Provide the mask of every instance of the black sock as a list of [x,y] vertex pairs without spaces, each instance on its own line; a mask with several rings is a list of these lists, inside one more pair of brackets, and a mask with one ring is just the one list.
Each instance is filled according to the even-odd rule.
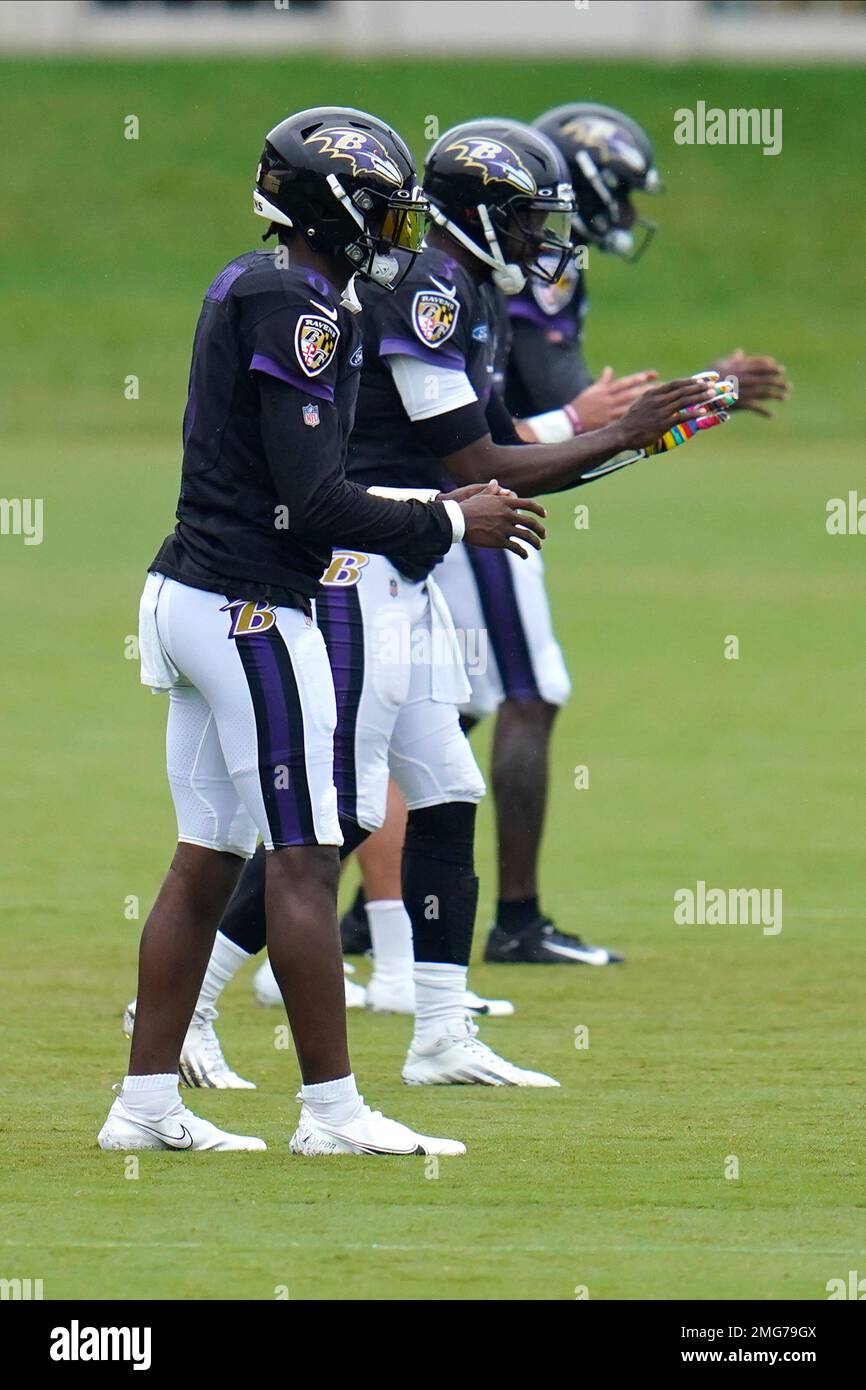
[[473,851],[476,808],[475,803],[451,802],[409,812],[402,862],[403,900],[412,924],[415,962],[465,965],[469,962],[478,894],[478,881],[473,869]]
[[537,895],[527,898],[512,900],[497,900],[496,925],[501,928],[508,931],[521,931],[538,919],[540,914]]
[[[266,853],[264,845],[260,844],[253,857],[244,867],[218,928],[221,933],[249,955],[254,955],[264,948],[266,943],[265,899]],[[367,837],[369,832],[362,829],[353,822],[341,821],[344,844],[340,852],[341,860],[353,852]]]

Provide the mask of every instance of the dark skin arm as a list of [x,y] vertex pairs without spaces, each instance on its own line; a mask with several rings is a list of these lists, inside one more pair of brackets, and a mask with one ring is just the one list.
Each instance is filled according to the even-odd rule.
[[648,390],[635,402],[621,419],[601,429],[559,444],[496,445],[488,434],[441,459],[450,476],[462,483],[480,482],[494,476],[501,485],[525,496],[541,495],[580,485],[585,473],[626,449],[638,449],[654,442],[683,418],[682,412],[696,413],[714,394],[705,384],[686,377]]

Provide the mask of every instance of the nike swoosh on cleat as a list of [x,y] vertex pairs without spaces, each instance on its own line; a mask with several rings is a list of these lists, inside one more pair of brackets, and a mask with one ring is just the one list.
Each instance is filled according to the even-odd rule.
[[[164,1133],[138,1121],[133,1122],[139,1127],[153,1134],[163,1141],[178,1149],[188,1149],[192,1148],[194,1141],[192,1136],[186,1126],[181,1125],[181,1134],[178,1136],[171,1136]],[[188,1143],[179,1142],[185,1139],[189,1140]]]
[[427,1154],[427,1150],[420,1144],[413,1149],[389,1149],[382,1147],[354,1143],[353,1147],[356,1153],[372,1156],[423,1156]]
[[600,948],[595,949],[566,947],[561,946],[545,941],[544,946],[545,950],[566,958],[589,964],[593,963],[606,964],[608,959],[607,952]]

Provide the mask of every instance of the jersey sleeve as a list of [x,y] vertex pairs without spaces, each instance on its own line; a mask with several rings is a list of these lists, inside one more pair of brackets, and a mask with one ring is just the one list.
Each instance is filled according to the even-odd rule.
[[477,401],[477,395],[465,372],[445,366],[438,360],[432,364],[405,353],[396,353],[387,357],[386,361],[406,414],[413,422],[437,416]]
[[468,351],[468,318],[456,286],[430,276],[420,281],[414,277],[401,285],[392,293],[381,296],[374,311],[379,354],[385,358],[396,355],[412,357],[427,365],[465,373]]
[[249,370],[277,379],[303,392],[306,396],[333,403],[339,371],[342,330],[335,310],[326,304],[297,293],[285,295],[277,306],[271,305],[254,322],[248,332]]
[[309,428],[305,398],[308,388],[301,393],[275,373],[259,370],[260,416],[262,439],[276,498],[286,509],[290,531],[308,543],[355,545],[364,550],[396,556],[425,557],[431,566],[442,558],[455,540],[462,537],[463,518],[454,519],[442,502],[388,500],[373,496],[364,488],[346,478],[342,463],[341,428],[337,406],[328,402],[317,408],[315,428]]

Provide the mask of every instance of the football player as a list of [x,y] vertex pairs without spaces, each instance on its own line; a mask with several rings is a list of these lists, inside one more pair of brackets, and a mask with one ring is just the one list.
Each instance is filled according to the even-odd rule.
[[310,610],[334,541],[431,565],[459,539],[492,545],[540,544],[539,508],[493,488],[473,489],[452,501],[386,500],[345,479],[344,458],[358,389],[361,349],[354,278],[390,285],[420,247],[424,219],[412,157],[400,137],[376,118],[346,108],[318,108],[290,117],[270,132],[260,163],[254,209],[280,232],[277,253],[244,253],[220,271],[207,291],[195,334],[184,428],[183,468],[176,527],[150,566],[140,612],[142,683],[169,693],[166,765],[178,823],[178,847],[142,934],[136,1016],[128,1073],[97,1140],[103,1149],[262,1150],[264,1141],[221,1131],[183,1107],[178,1094],[178,1059],[221,915],[259,835],[267,849],[263,908],[271,960],[286,1003],[302,1075],[300,1118],[290,1146],[294,1153],[461,1154],[462,1143],[419,1135],[367,1108],[357,1090],[348,1055],[336,904],[340,833],[333,776],[335,695],[325,644]]
[[[459,630],[471,630],[486,622],[493,656],[484,669],[469,669],[473,697],[464,712],[467,727],[491,712],[497,715],[493,742],[492,781],[496,813],[499,883],[496,919],[486,942],[485,960],[498,962],[611,964],[623,959],[618,953],[559,930],[539,905],[537,870],[547,797],[547,752],[555,715],[570,693],[569,678],[554,633],[539,555],[524,566],[513,566],[505,556],[485,556],[468,551],[450,556],[437,572]],[[524,440],[557,442],[617,421],[657,375],[651,370],[616,379],[610,366],[594,381],[584,359],[583,338],[587,301],[581,263],[589,246],[636,262],[654,234],[655,226],[636,212],[635,194],[657,194],[662,188],[650,141],[641,126],[622,113],[600,105],[577,103],[550,110],[533,123],[555,143],[565,159],[575,198],[572,226],[577,254],[556,280],[530,276],[521,292],[506,299],[511,331],[504,376],[505,399]],[[385,831],[360,851],[365,885],[341,923],[344,947],[350,954],[368,949],[373,915],[381,910],[377,901],[394,878],[393,865],[404,822],[397,797]],[[738,377],[738,408],[769,415],[768,403],[785,399],[789,389],[783,368],[771,357],[746,355],[740,349],[712,363],[722,376]]]
[[[556,445],[522,444],[494,383],[496,359],[506,327],[501,290],[519,290],[530,273],[553,283],[571,258],[572,196],[559,154],[542,133],[513,121],[479,121],[449,130],[429,152],[424,183],[434,218],[425,249],[393,294],[371,284],[362,289],[364,341],[359,400],[346,460],[349,477],[367,486],[414,489],[476,484],[491,475],[515,491],[549,492],[578,485],[600,465],[656,439],[685,415],[702,412],[713,391],[690,378],[649,390],[615,426]],[[473,860],[475,813],[484,785],[459,723],[456,705],[468,695],[461,663],[436,658],[454,634],[431,575],[434,556],[371,555],[363,546],[335,547],[315,609],[330,655],[338,695],[337,782],[344,825],[371,829],[382,822],[389,771],[402,792],[408,809],[405,841],[379,907],[371,910],[376,968],[368,993],[371,1006],[415,1013],[415,1033],[401,1073],[409,1084],[554,1085],[550,1077],[513,1066],[481,1043],[466,1016],[466,979],[478,892]],[[246,868],[221,926],[197,1012],[211,1023],[219,991],[241,963],[263,945],[264,854],[261,850]],[[206,1053],[192,1036],[186,1044],[187,1073],[197,1085],[234,1086],[210,1026]],[[403,982],[408,975],[412,998],[403,1002]]]

